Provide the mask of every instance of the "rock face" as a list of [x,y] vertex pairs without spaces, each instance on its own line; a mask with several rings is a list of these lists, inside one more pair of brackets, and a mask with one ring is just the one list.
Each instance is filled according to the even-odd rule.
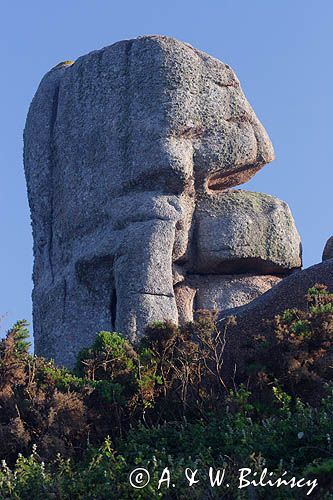
[[193,321],[193,315],[194,311],[204,309],[222,311],[226,313],[227,310],[247,304],[261,295],[281,281],[281,277],[269,275],[238,274],[230,275],[189,275],[186,280],[186,284],[182,282],[175,290],[180,323],[184,323],[189,321]]
[[[176,322],[190,316],[196,293],[191,284],[191,275],[206,274],[251,273],[247,281],[241,277],[235,286],[239,289],[253,280],[251,292],[238,293],[238,299],[218,298],[221,308],[242,300],[247,301],[274,279],[267,278],[258,286],[261,274],[285,274],[301,265],[299,238],[286,204],[271,197],[227,189],[245,182],[274,157],[271,142],[245,97],[236,76],[229,66],[179,41],[161,36],[146,36],[133,40],[126,40],[79,58],[74,64],[61,63],[45,75],[31,104],[24,134],[24,159],[34,239],[33,304],[35,352],[71,367],[79,349],[91,343],[99,329],[122,331],[134,340],[151,321],[168,319]],[[199,286],[198,303],[211,303],[206,297],[219,296],[213,282],[204,278]],[[231,286],[227,278],[221,277],[221,287]]]
[[322,258],[323,261],[333,258],[333,236],[331,236],[326,243],[323,253]]
[[239,190],[229,190],[217,196],[209,195],[201,199],[198,203],[195,217],[194,238],[197,242],[195,261],[196,270],[200,272],[214,272],[219,273],[247,271],[251,270],[266,273],[282,273],[301,266],[301,244],[299,235],[295,227],[289,208],[286,203],[271,196]]

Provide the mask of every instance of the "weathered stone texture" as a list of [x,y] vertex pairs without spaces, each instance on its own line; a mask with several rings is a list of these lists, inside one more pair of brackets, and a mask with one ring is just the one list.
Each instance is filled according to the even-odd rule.
[[207,276],[197,275],[191,276],[191,281],[192,285],[197,291],[195,299],[195,309],[215,309],[219,311],[223,311],[249,303],[267,291],[279,282],[282,278],[277,276],[265,275],[242,274],[236,275],[205,275]]
[[301,266],[301,241],[288,206],[285,202],[268,195],[239,190],[230,190],[217,195],[209,195],[198,202],[195,218],[194,238],[197,242],[195,260],[196,271],[222,273],[256,271],[268,274],[273,273],[282,273]]
[[[287,206],[271,197],[224,190],[246,181],[274,157],[271,142],[244,95],[235,74],[229,66],[179,41],[164,36],[146,36],[133,40],[123,41],[81,57],[73,64],[60,64],[45,75],[31,104],[24,133],[25,145],[24,157],[34,239],[33,305],[35,352],[69,366],[73,365],[77,351],[92,342],[98,330],[115,329],[135,339],[150,321],[167,319],[177,322],[191,316],[191,301],[195,294],[187,293],[187,306],[178,312],[174,288],[186,283],[188,274],[242,272],[283,274],[300,265],[299,239]],[[243,296],[246,301],[254,294],[253,290]]]

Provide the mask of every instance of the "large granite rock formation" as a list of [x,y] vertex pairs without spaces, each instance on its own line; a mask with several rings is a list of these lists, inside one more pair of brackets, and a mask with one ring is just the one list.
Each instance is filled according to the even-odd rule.
[[[288,208],[284,203],[266,195],[227,190],[246,181],[274,157],[271,142],[244,95],[235,74],[229,66],[184,43],[163,36],[146,36],[133,40],[126,40],[79,58],[74,64],[61,63],[45,75],[32,102],[26,123],[24,156],[34,240],[33,307],[35,352],[69,366],[73,365],[77,351],[92,342],[97,331],[115,329],[135,339],[150,321],[167,319],[177,322],[190,318],[192,309],[214,303],[221,309],[250,301],[279,280],[282,276],[301,266],[300,241]],[[232,297],[229,287],[234,287],[236,296]]]

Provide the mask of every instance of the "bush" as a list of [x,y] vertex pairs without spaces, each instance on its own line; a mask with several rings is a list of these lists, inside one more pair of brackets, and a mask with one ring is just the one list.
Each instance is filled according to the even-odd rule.
[[[326,398],[321,408],[314,408],[301,403],[292,408],[280,407],[276,415],[265,419],[253,419],[248,390],[241,389],[230,396],[230,404],[240,408],[233,413],[227,405],[219,417],[213,417],[207,422],[199,420],[193,423],[179,422],[150,427],[141,424],[115,443],[107,438],[99,448],[89,448],[84,460],[65,459],[59,456],[46,464],[42,463],[36,449],[27,457],[19,456],[14,467],[10,468],[3,464],[0,473],[0,498],[31,499],[132,499],[162,498],[167,499],[210,498],[249,499],[249,490],[238,490],[239,467],[249,467],[259,475],[266,466],[278,478],[286,469],[290,477],[319,478],[319,484],[310,497],[320,500],[333,498],[329,493],[333,487],[331,434],[333,421],[333,395]],[[287,488],[276,489],[267,487],[259,488],[252,493],[259,499],[296,499],[307,498],[307,489],[291,490]],[[144,467],[149,471],[151,480],[145,488],[136,490],[130,484],[129,475],[136,467]],[[229,487],[209,488],[208,468],[226,468]],[[198,470],[199,485],[190,488],[183,473],[187,467]],[[173,487],[167,488],[165,484],[158,490],[158,482],[166,466],[170,471]]]
[[20,321],[9,331],[6,338],[0,342],[0,448],[3,456],[10,464],[15,460],[19,452],[26,454],[31,450],[32,444],[38,442],[40,451],[46,459],[60,452],[71,456],[81,449],[88,432],[88,425],[85,408],[83,391],[69,390],[69,386],[81,386],[82,380],[76,380],[74,376],[64,370],[57,368],[50,362],[38,357],[32,356],[28,351],[29,345],[26,341],[27,335],[26,322]]
[[[0,344],[0,446],[3,462],[0,474],[0,498],[92,498],[189,498],[189,488],[184,479],[184,468],[200,469],[200,474],[207,476],[208,467],[226,468],[230,485],[222,498],[248,498],[250,490],[240,491],[237,486],[238,468],[249,467],[259,473],[266,467],[277,475],[287,469],[292,475],[320,478],[322,489],[315,492],[312,498],[331,498],[328,493],[332,485],[332,460],[331,431],[333,427],[332,366],[333,352],[333,296],[323,286],[315,285],[307,294],[308,307],[306,311],[287,310],[267,326],[270,334],[252,339],[252,349],[246,361],[247,369],[235,377],[232,388],[225,384],[223,361],[228,331],[236,321],[232,317],[225,323],[223,332],[218,329],[214,312],[201,311],[195,322],[178,327],[169,322],[152,324],[139,344],[135,346],[116,332],[100,332],[92,346],[81,351],[74,371],[70,371],[29,353],[26,321],[17,322]],[[129,472],[138,466],[149,468],[152,483],[142,490],[133,490],[128,481]],[[250,494],[255,498],[294,498],[290,490],[256,489]],[[209,489],[206,482],[191,489],[191,498],[221,498],[221,489]],[[176,486],[170,490],[157,490],[158,479],[164,467],[169,467]],[[297,498],[302,498],[303,492],[297,491]]]
[[254,338],[252,351],[247,360],[248,369],[247,373],[250,377],[248,382],[253,389],[260,392],[268,397],[277,385],[293,398],[299,398],[314,405],[318,405],[331,388],[333,380],[333,294],[328,292],[326,287],[322,285],[316,285],[309,290],[306,298],[308,306],[306,311],[289,309],[276,316],[271,328],[273,335]]

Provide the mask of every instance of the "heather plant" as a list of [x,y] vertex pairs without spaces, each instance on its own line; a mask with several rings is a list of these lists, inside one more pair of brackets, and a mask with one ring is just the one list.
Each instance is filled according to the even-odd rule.
[[38,442],[41,453],[46,457],[51,456],[57,452],[73,455],[81,448],[88,431],[83,394],[67,388],[62,390],[58,389],[58,380],[61,380],[60,386],[66,377],[60,376],[64,371],[55,367],[53,363],[32,355],[28,352],[29,346],[27,340],[27,324],[23,320],[14,325],[0,345],[0,443],[3,456],[9,463],[16,459],[18,453],[27,454],[34,443]]
[[299,398],[312,404],[319,404],[333,383],[333,294],[328,292],[325,286],[318,284],[308,290],[306,310],[289,309],[276,316],[270,327],[270,334],[253,338],[252,349],[247,361],[249,380],[250,386],[261,392],[269,400],[277,385],[293,398]]
[[[89,498],[93,499],[114,498],[189,498],[189,491],[184,476],[184,469],[188,467],[201,469],[203,479],[207,481],[207,466],[227,468],[230,485],[227,493],[203,485],[191,490],[191,498],[248,498],[248,493],[240,492],[237,487],[238,468],[247,466],[260,473],[266,466],[277,475],[286,470],[304,477],[319,477],[321,486],[312,498],[331,498],[333,452],[331,442],[333,423],[332,368],[333,296],[324,286],[316,285],[308,291],[306,311],[288,309],[264,326],[265,335],[252,339],[252,350],[246,352],[246,372],[237,372],[231,387],[226,383],[224,376],[224,353],[235,319],[231,317],[220,331],[216,312],[200,311],[194,322],[179,327],[167,321],[150,325],[141,341],[135,346],[116,332],[100,332],[92,345],[79,353],[77,364],[73,372],[29,353],[27,323],[19,321],[0,343],[0,445],[2,464],[0,472],[0,498]],[[128,481],[129,473],[137,466],[147,467],[151,474],[151,483],[143,490],[134,491]],[[165,466],[171,468],[176,486],[171,490],[158,490],[158,477]],[[294,498],[289,491],[274,492],[260,488],[255,491],[257,498]]]
[[[12,468],[3,463],[0,472],[0,498],[28,499],[32,498],[41,499],[61,498],[66,499],[141,499],[154,498],[173,499],[204,498],[249,499],[249,490],[238,490],[239,467],[249,467],[259,475],[267,466],[278,478],[286,469],[291,476],[319,479],[319,485],[310,497],[318,500],[333,499],[332,452],[331,435],[333,420],[333,394],[327,397],[320,408],[315,408],[300,402],[295,406],[280,406],[277,398],[278,410],[275,415],[267,418],[256,418],[250,400],[251,394],[243,388],[232,393],[224,410],[219,416],[211,416],[208,422],[175,422],[149,427],[141,423],[115,442],[108,438],[97,448],[89,448],[84,458],[79,461],[69,458],[65,459],[59,455],[45,463],[41,461],[37,447],[27,456],[20,455]],[[253,493],[257,499],[296,499],[309,498],[303,490],[293,491],[287,488],[275,489],[259,487]],[[150,483],[141,490],[134,490],[129,481],[129,475],[136,467],[145,467],[150,473]],[[208,476],[209,466],[215,470],[226,468],[229,487],[211,488]],[[186,467],[198,470],[199,485],[189,488],[184,472]],[[168,489],[164,484],[159,490],[158,482],[165,467],[169,468],[174,486]]]

